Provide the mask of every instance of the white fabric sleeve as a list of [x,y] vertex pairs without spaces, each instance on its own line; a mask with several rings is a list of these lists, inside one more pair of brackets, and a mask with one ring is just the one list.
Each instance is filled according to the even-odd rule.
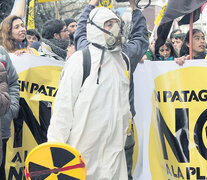
[[75,103],[80,91],[83,75],[82,52],[80,51],[75,53],[70,57],[66,63],[63,71],[63,75],[59,85],[58,91],[55,98],[53,110],[53,114],[51,119],[47,134],[48,142],[59,142],[66,143],[70,135],[70,131],[72,127],[74,116],[74,109]]

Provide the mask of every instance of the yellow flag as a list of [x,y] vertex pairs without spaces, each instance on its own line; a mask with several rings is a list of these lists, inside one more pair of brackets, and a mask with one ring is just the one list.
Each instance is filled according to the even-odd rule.
[[29,9],[28,18],[27,29],[35,29],[34,13],[34,8],[35,0],[31,0],[29,4]]
[[[112,9],[112,0],[99,0],[96,6],[97,7],[106,7],[110,9]],[[89,1],[90,3],[90,0]]]
[[157,27],[158,26],[160,21],[161,20],[164,13],[165,9],[167,5],[167,2],[162,8],[160,11],[160,12],[157,17],[154,23]]
[[38,0],[38,3],[41,3],[53,1],[62,1],[60,0]]

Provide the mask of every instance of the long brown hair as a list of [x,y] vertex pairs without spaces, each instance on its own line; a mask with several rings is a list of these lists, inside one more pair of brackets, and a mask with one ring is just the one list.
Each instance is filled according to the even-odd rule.
[[[7,51],[8,52],[14,52],[16,50],[21,48],[20,46],[19,48],[19,44],[12,36],[12,25],[14,20],[18,19],[22,20],[22,18],[18,16],[14,15],[9,15],[11,16],[6,17],[2,22],[0,25],[0,43]],[[25,40],[24,40],[27,46],[27,41],[25,37]]]
[[[170,40],[168,38],[165,43],[165,44],[162,45],[166,45],[171,51],[170,56],[174,57],[173,58],[173,59],[178,57],[178,55],[173,46]],[[163,46],[160,46],[158,50],[157,48],[155,51],[156,59],[157,57],[160,61],[160,59],[163,60],[165,60],[161,58],[164,58],[160,56],[159,51],[159,49]]]

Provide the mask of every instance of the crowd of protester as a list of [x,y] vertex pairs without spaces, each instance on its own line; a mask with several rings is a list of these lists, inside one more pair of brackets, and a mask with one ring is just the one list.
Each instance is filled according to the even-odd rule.
[[[0,58],[1,56],[0,73],[1,78],[0,85],[5,87],[0,90],[0,108],[1,122],[0,126],[2,130],[0,132],[0,137],[3,141],[0,141],[0,147],[3,151],[0,150],[0,158],[3,152],[3,158],[0,169],[0,180],[5,180],[5,169],[6,145],[8,140],[11,135],[11,121],[18,116],[19,104],[19,89],[18,76],[8,54],[9,53],[14,53],[19,56],[25,53],[33,54],[34,55],[48,57],[55,60],[67,62],[76,51],[87,47],[90,43],[85,41],[87,39],[86,32],[87,21],[90,12],[94,7],[98,0],[92,0],[90,4],[92,6],[86,9],[81,17],[83,21],[78,22],[72,18],[68,18],[64,20],[53,19],[43,23],[41,33],[33,29],[29,29],[27,30],[21,17],[14,15],[10,15],[1,22],[0,27]],[[132,27],[137,29],[132,30],[132,36],[128,36],[127,43],[124,44],[122,51],[129,56],[129,60],[131,65],[131,78],[135,69],[138,62],[144,62],[145,60],[156,61],[174,61],[180,65],[182,65],[189,57],[189,48],[190,44],[189,39],[189,30],[186,34],[179,29],[173,30],[169,35],[169,39],[166,40],[165,44],[155,50],[155,45],[156,39],[154,39],[148,44],[148,38],[146,41],[147,33],[146,26],[142,16],[135,7],[131,0],[130,4],[132,8],[133,15],[135,14],[140,16],[143,24],[138,23],[141,27]],[[206,48],[205,33],[199,29],[193,29],[193,36],[192,51],[193,59],[206,59]],[[128,150],[132,147],[132,151],[126,152],[126,157],[130,159],[127,163],[128,167],[129,179],[132,179],[131,172],[133,148],[134,144],[134,139],[133,139],[127,141],[131,147],[124,148]],[[130,104],[130,109],[133,116],[135,115],[135,111],[133,109],[133,95],[129,94]],[[97,45],[96,36],[95,41],[90,42],[96,47],[105,49],[103,42],[97,42],[102,45]],[[140,31],[142,37],[138,37],[138,42],[133,39],[138,31]],[[133,77],[130,81],[130,93],[133,92]],[[111,47],[108,57],[110,57],[110,53],[115,51],[112,46]],[[94,36],[94,32],[89,32],[89,37]],[[133,52],[133,49],[137,50],[137,54]],[[134,24],[135,18],[131,20]],[[116,51],[121,52],[121,48]],[[100,19],[96,20],[99,24]],[[96,29],[99,25],[95,25]],[[111,12],[106,11],[106,14]],[[76,29],[78,25],[80,28]],[[133,129],[131,133],[133,136]],[[98,13],[93,16],[100,14]],[[93,17],[95,22],[96,19]],[[48,136],[51,138],[52,135]]]
[[[186,32],[188,33],[184,33],[179,29],[174,29],[170,34],[164,45],[163,45],[157,49],[155,49],[155,43],[156,39],[155,39],[151,42],[147,51],[143,57],[142,62],[145,60],[158,61],[169,61],[173,60],[177,62],[177,63],[181,65],[185,62],[182,60],[186,60],[189,59],[190,52],[189,48],[190,44],[189,35],[190,31]],[[204,32],[200,29],[196,29],[195,27],[192,31],[192,59],[207,59],[206,43],[205,36],[206,36]]]

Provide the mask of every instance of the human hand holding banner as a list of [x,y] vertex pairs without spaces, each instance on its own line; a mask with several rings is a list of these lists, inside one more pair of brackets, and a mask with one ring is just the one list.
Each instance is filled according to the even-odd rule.
[[97,7],[103,7],[101,6],[106,7],[108,7],[106,8],[112,9],[112,0],[89,0],[89,4],[93,5]]

